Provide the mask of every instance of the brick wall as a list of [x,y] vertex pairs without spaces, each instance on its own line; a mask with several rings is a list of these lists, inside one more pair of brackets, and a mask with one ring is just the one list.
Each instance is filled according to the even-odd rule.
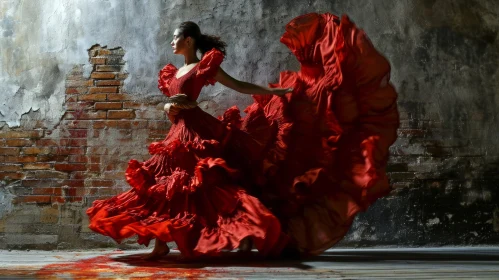
[[169,124],[160,103],[134,102],[131,97],[121,90],[127,75],[123,70],[124,64],[124,50],[120,48],[110,49],[96,45],[89,50],[89,61],[93,67],[89,78],[84,77],[83,65],[75,66],[66,78],[65,103],[65,112],[58,125],[51,129],[45,128],[43,120],[31,121],[30,127],[5,128],[0,131],[0,179],[4,188],[4,199],[11,195],[12,199],[3,209],[4,215],[0,217],[0,248],[17,248],[22,247],[47,248],[89,246],[110,241],[93,235],[87,228],[88,223],[84,211],[93,200],[114,195],[128,189],[124,176],[124,171],[130,158],[144,159],[148,157],[147,146],[150,142],[163,139],[169,128]]

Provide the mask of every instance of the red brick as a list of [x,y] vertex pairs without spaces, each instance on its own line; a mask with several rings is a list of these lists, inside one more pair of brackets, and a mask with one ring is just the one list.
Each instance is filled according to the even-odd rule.
[[6,141],[6,145],[12,147],[16,147],[31,146],[33,143],[33,141],[28,139],[7,139]]
[[22,166],[19,164],[0,164],[0,171],[11,172],[21,171],[22,170]]
[[108,113],[107,117],[110,119],[133,119],[135,118],[135,114],[134,110],[109,110]]
[[32,193],[34,195],[62,195],[62,189],[60,188],[49,187],[49,188],[40,187],[38,188],[33,188]]
[[21,183],[22,187],[53,187],[57,182],[57,180],[47,179],[43,180],[37,179],[24,179],[26,180],[22,180]]
[[114,79],[116,75],[114,73],[110,73],[95,72],[91,73],[91,78],[96,79]]
[[61,122],[61,126],[63,127],[75,129],[90,128],[92,125],[92,121],[88,120],[65,120]]
[[88,91],[88,87],[67,87],[65,91],[66,94],[86,94]]
[[37,161],[42,162],[63,162],[67,161],[68,156],[66,155],[59,155],[50,154],[46,155],[38,155],[37,160]]
[[101,86],[121,86],[122,84],[122,82],[118,80],[99,80],[97,81],[96,82],[96,86],[100,87]]
[[76,95],[69,95],[71,96],[66,96],[65,101],[67,103],[75,102],[78,101],[78,100]]
[[85,164],[73,163],[68,164],[64,163],[61,164],[57,163],[54,165],[54,169],[58,171],[82,171],[87,170],[87,168]]
[[52,166],[48,163],[26,163],[28,164],[24,164],[23,169],[26,170],[39,170],[50,169],[51,167]]
[[73,139],[67,138],[69,139],[64,138],[59,140],[60,142],[60,146],[69,147],[77,147],[86,146],[87,144],[87,139],[85,138],[77,138]]
[[36,146],[57,146],[58,144],[55,139],[41,139],[36,141]]
[[68,137],[73,138],[87,138],[88,132],[88,130],[84,129],[68,129],[67,132],[69,134]]
[[75,119],[80,120],[84,120],[101,119],[105,119],[107,114],[106,115],[106,111],[85,112],[84,112],[80,112],[68,112],[64,115],[64,119],[69,120]]
[[83,72],[81,71],[77,71],[75,72],[71,72],[67,75],[66,76],[66,80],[85,80],[87,79],[83,76]]
[[59,196],[50,196],[51,200],[50,199],[50,203],[54,204],[59,203],[65,203],[66,201],[65,197]]
[[89,164],[88,166],[88,170],[92,172],[99,172],[101,171],[100,164]]
[[127,101],[123,103],[123,108],[128,109],[139,109],[143,107],[144,105],[141,103],[131,101]]
[[21,149],[24,155],[32,155],[45,154],[49,154],[51,150],[50,148],[46,147],[26,147]]
[[107,97],[105,93],[99,93],[91,92],[93,91],[91,90],[95,88],[92,88],[89,90],[89,94],[83,94],[78,96],[78,100],[81,101],[97,101],[106,100],[106,96]]
[[97,65],[96,67],[96,71],[99,72],[120,72],[122,70],[122,66],[118,65]]
[[88,182],[90,182],[90,186],[95,187],[110,187],[114,186],[114,180],[92,180]]
[[18,196],[14,198],[13,202],[14,204],[25,203],[32,203],[47,204],[51,203],[51,196],[47,195],[31,195],[29,196]]
[[68,162],[73,163],[87,163],[88,161],[88,160],[87,156],[81,155],[70,155],[68,161]]
[[118,101],[131,100],[131,97],[127,94],[121,94],[118,93],[114,94],[108,94],[107,96],[107,100],[110,101]]
[[128,76],[128,74],[126,73],[118,73],[116,77],[116,79],[121,80],[125,80]]
[[111,50],[105,49],[98,49],[97,52],[97,54],[103,56],[110,55],[112,53]]
[[118,87],[93,87],[89,88],[89,94],[98,93],[117,93],[118,91]]
[[4,180],[8,178],[11,179],[15,179],[17,180],[25,178],[25,174],[20,172],[0,172],[0,180]]
[[123,104],[124,103],[118,102],[96,102],[95,105],[95,109],[98,110],[102,110],[117,109],[121,109]]
[[43,137],[44,133],[43,130],[36,130],[32,131],[8,131],[0,132],[0,138],[39,138]]
[[74,188],[79,188],[84,187],[84,184],[85,180],[81,179],[76,179],[78,180],[65,180],[60,184],[63,186],[68,186]]
[[85,149],[82,147],[57,147],[53,149],[53,154],[60,155],[84,155],[85,153]]
[[34,162],[38,161],[37,160],[37,157],[33,156],[6,156],[5,158],[5,162],[23,163]]
[[95,120],[93,124],[93,128],[96,129],[110,128],[127,129],[131,129],[146,128],[147,126],[147,121],[145,120]]
[[106,58],[104,57],[93,57],[90,59],[90,63],[94,65],[99,65],[106,64]]
[[68,174],[63,172],[48,170],[43,170],[41,171],[35,171],[35,178],[48,179],[66,179],[68,178]]
[[20,148],[8,147],[0,147],[0,155],[19,155],[20,151]]

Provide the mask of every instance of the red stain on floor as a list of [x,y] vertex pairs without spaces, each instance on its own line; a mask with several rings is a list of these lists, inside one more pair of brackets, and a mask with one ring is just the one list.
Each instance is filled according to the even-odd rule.
[[87,279],[106,278],[116,278],[125,277],[128,279],[147,279],[151,278],[160,279],[180,278],[185,279],[202,279],[215,275],[204,269],[188,267],[184,268],[173,267],[169,267],[168,263],[160,262],[153,262],[143,261],[139,259],[129,259],[124,262],[116,259],[111,258],[115,254],[107,254],[109,255],[100,256],[68,263],[58,263],[45,266],[36,272],[36,277],[41,278],[70,278],[74,279],[83,278]]

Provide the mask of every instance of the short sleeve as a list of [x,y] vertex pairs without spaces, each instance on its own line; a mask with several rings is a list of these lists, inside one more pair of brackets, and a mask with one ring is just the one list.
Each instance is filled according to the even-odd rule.
[[222,52],[214,48],[210,51],[206,52],[199,63],[199,67],[196,74],[204,78],[206,82],[205,81],[205,85],[209,84],[213,85],[217,82],[214,78],[224,58],[224,56]]
[[170,96],[169,90],[169,86],[171,82],[171,81],[175,74],[177,70],[175,66],[171,64],[168,64],[162,68],[160,71],[158,75],[158,87],[162,92],[165,96]]

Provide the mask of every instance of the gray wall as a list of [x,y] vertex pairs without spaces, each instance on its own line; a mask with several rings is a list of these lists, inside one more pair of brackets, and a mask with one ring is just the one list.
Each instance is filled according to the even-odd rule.
[[[494,0],[445,0],[319,1],[219,0],[185,1],[53,0],[27,1],[5,0],[0,3],[0,127],[5,130],[40,122],[47,128],[56,127],[65,111],[65,77],[75,65],[81,65],[88,76],[92,70],[88,60],[88,49],[97,44],[111,48],[121,47],[125,52],[125,71],[129,73],[123,89],[140,103],[161,98],[157,87],[157,72],[166,62],[182,65],[181,57],[174,56],[169,45],[175,25],[186,20],[193,20],[201,26],[203,33],[220,35],[229,45],[223,68],[236,78],[261,84],[277,81],[280,70],[298,70],[299,65],[288,49],[278,42],[286,23],[294,17],[309,12],[345,13],[367,32],[374,44],[390,60],[392,67],[392,81],[398,91],[401,122],[400,137],[392,149],[390,170],[395,189],[392,196],[378,202],[368,213],[361,215],[342,244],[346,246],[363,245],[489,244],[499,241],[498,179],[499,157],[499,71],[497,65],[499,58],[499,5]],[[201,100],[209,113],[218,114],[235,103],[242,109],[251,102],[251,97],[236,93],[220,85],[204,89]],[[12,195],[3,188],[0,194],[0,216],[12,210]],[[25,206],[24,211],[35,211],[36,205]],[[80,211],[89,205],[79,205]]]

